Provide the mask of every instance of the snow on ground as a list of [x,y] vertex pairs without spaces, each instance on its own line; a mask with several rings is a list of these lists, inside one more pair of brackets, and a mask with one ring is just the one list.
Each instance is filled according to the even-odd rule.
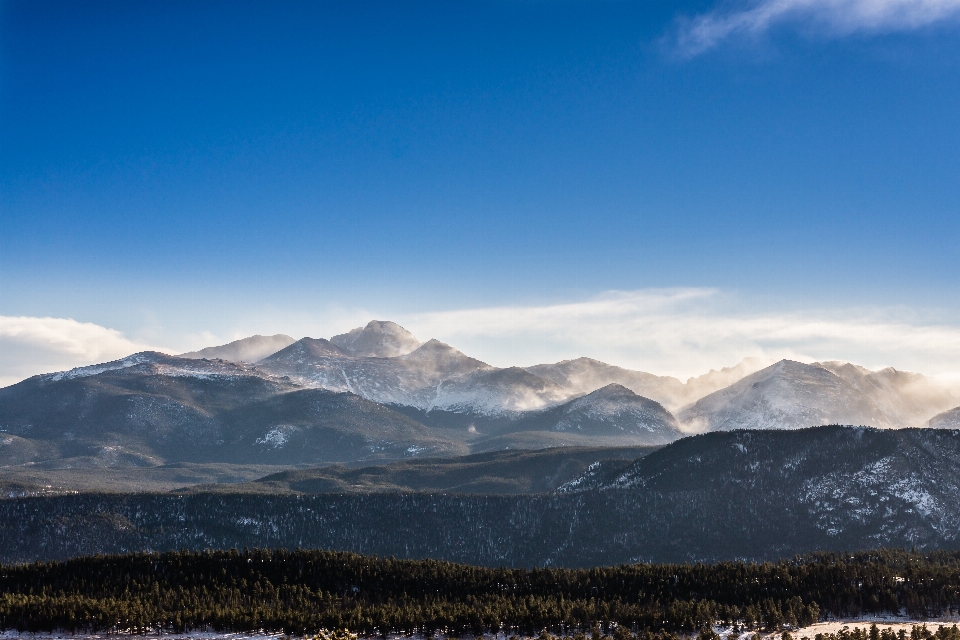
[[[19,634],[15,631],[2,631],[0,635],[0,640],[116,640],[121,637],[139,640],[302,640],[309,640],[312,636],[288,635],[273,632],[247,633],[220,633],[212,632],[166,633],[160,634],[153,632],[143,634],[125,633],[81,633],[71,634],[66,632],[46,633],[27,633]],[[960,623],[959,617],[937,619],[917,620],[889,617],[865,617],[851,620],[833,620],[790,631],[791,635],[797,640],[804,638],[812,639],[819,633],[836,633],[846,626],[850,631],[858,627],[866,631],[875,623],[881,631],[888,628],[896,632],[902,629],[909,633],[914,625],[925,625],[933,633],[942,625],[950,626]],[[737,639],[752,640],[755,632],[731,633],[727,629],[715,628],[725,640]],[[428,640],[421,634],[407,635],[390,633],[386,640]],[[514,634],[501,632],[496,634],[487,633],[482,636],[485,640],[507,640]],[[782,632],[759,634],[766,640],[780,640]],[[449,637],[438,635],[432,640],[456,640],[455,636]],[[537,636],[520,636],[521,640],[533,640]],[[368,637],[383,640],[382,635]]]
[[[43,632],[36,633],[8,631],[0,631],[0,640],[117,640],[124,638],[131,640],[311,640],[314,635],[288,635],[277,632],[239,633],[228,633],[206,632],[197,631],[184,633],[165,632],[161,634],[153,631],[147,633],[123,632],[112,633],[102,632],[93,633]],[[419,636],[403,636],[396,634],[390,634],[387,640],[426,640]],[[384,636],[370,636],[378,640],[382,640]],[[501,640],[508,640],[501,633]]]
[[[818,623],[798,629],[789,631],[796,640],[804,638],[812,639],[819,633],[825,634],[836,633],[846,626],[850,631],[858,627],[864,630],[869,630],[870,626],[875,623],[879,630],[890,629],[895,633],[903,629],[909,634],[914,626],[926,625],[931,632],[935,632],[940,625],[950,626],[960,623],[956,617],[939,619],[917,620],[889,617],[866,617],[850,620],[832,620]],[[773,640],[777,640],[782,636],[782,632],[768,633],[761,636]],[[723,637],[727,640],[732,640],[738,636],[734,634],[725,633]],[[740,634],[744,640],[753,637],[753,632]]]
[[33,633],[25,632],[21,634],[15,631],[0,632],[0,640],[24,640],[28,639],[45,640],[96,640],[100,639],[109,640],[115,640],[120,637],[135,638],[139,640],[279,640],[290,637],[280,633],[235,633],[193,632],[180,634],[170,633],[159,634],[154,632],[144,634],[126,633],[118,633],[114,634],[102,632],[90,634],[84,633],[71,634],[67,632],[45,633]]

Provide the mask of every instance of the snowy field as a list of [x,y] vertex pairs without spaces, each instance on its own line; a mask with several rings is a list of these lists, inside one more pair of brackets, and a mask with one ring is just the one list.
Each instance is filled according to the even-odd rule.
[[[956,617],[939,619],[916,620],[888,617],[868,617],[841,621],[833,620],[816,624],[790,631],[791,635],[796,639],[808,638],[812,639],[819,633],[826,634],[839,632],[842,628],[846,627],[851,631],[858,627],[864,630],[868,630],[872,624],[876,624],[879,630],[890,629],[895,633],[903,629],[909,634],[914,626],[926,625],[931,632],[935,632],[940,625],[949,626],[960,623]],[[724,633],[722,629],[717,629],[726,640],[733,640],[738,637],[746,640],[752,637],[753,633],[734,634]],[[782,632],[760,634],[772,640],[781,638]]]
[[[128,638],[140,640],[306,640],[299,636],[290,636],[280,633],[232,633],[194,632],[183,634],[166,633],[128,634],[97,633],[93,634],[45,633],[27,633],[19,634],[15,631],[0,632],[0,640],[116,640],[120,638]],[[880,630],[890,629],[896,632],[902,629],[909,633],[914,625],[925,625],[933,633],[941,625],[951,626],[960,623],[960,618],[917,620],[877,617],[823,622],[791,631],[791,635],[797,640],[804,638],[812,639],[819,633],[836,633],[846,626],[851,630],[858,627],[866,631],[875,622]],[[727,630],[719,628],[717,630],[725,640],[749,640],[754,637],[754,632],[746,632],[738,635],[732,634]],[[423,636],[418,634],[412,635],[389,634],[386,640],[426,640]],[[483,634],[484,640],[508,640],[513,634]],[[760,634],[764,639],[779,640],[782,632]],[[383,636],[370,636],[379,640],[384,640]]]
[[[127,638],[139,640],[261,640],[284,640],[292,638],[281,633],[261,633],[255,634],[239,633],[194,632],[183,634],[165,633],[161,635],[156,633],[136,634],[117,634],[103,633],[85,634],[81,633],[75,634],[61,632],[57,633],[25,633],[20,634],[15,631],[0,632],[0,640],[26,640],[30,639],[43,640],[69,640],[73,639],[88,640],[115,640],[119,638]],[[292,640],[299,640],[299,636],[293,636]]]

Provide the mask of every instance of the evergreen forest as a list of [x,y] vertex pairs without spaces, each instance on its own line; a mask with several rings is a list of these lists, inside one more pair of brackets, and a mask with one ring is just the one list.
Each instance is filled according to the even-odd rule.
[[[314,633],[322,629],[347,629],[364,634],[441,632],[454,635],[499,631],[529,635],[541,633],[574,636],[597,629],[665,638],[677,634],[709,635],[712,625],[732,625],[739,630],[779,630],[808,625],[818,620],[873,614],[898,614],[923,619],[956,614],[960,608],[960,551],[921,553],[882,549],[852,554],[816,553],[778,562],[697,564],[634,564],[586,569],[524,569],[486,568],[433,560],[406,560],[313,550],[231,550],[226,551],[147,553],[92,557],[0,567],[0,630],[36,631],[280,631],[291,634]],[[822,640],[884,640],[853,637]]]

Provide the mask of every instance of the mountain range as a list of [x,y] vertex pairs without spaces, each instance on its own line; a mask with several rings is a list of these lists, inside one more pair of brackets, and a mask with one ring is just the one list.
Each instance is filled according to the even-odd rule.
[[844,362],[803,363],[786,360],[767,366],[757,358],[686,381],[621,368],[587,358],[525,367],[496,368],[435,339],[422,342],[394,322],[373,320],[365,326],[327,339],[256,336],[178,356],[144,352],[111,362],[31,378],[0,390],[0,467],[31,465],[78,468],[163,465],[172,463],[298,465],[387,460],[557,446],[649,446],[669,444],[689,433],[743,429],[794,429],[823,424],[848,424],[890,428],[926,426],[955,429],[960,421],[960,398],[922,375],[887,369],[872,371]]
[[812,551],[888,548],[955,549],[960,545],[960,431],[937,429],[883,429],[827,426],[794,430],[723,431],[683,438],[658,450],[634,452],[632,461],[594,450],[554,450],[540,453],[510,452],[443,460],[418,460],[352,470],[344,467],[282,472],[225,492],[192,488],[163,494],[75,493],[53,497],[0,499],[0,562],[23,562],[88,554],[178,549],[317,548],[408,558],[432,558],[489,566],[592,566],[636,562],[690,562],[734,559],[772,560]]

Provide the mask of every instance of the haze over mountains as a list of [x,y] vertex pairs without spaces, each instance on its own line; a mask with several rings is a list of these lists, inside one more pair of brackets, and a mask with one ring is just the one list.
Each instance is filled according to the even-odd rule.
[[956,403],[956,399],[950,391],[932,384],[921,375],[897,371],[891,368],[873,372],[852,364],[833,362],[806,364],[784,360],[744,378],[724,389],[709,395],[682,410],[679,415],[682,421],[698,431],[768,428],[791,429],[820,424],[852,424],[891,428],[921,426],[940,410]]
[[202,359],[220,359],[241,362],[255,362],[295,342],[294,338],[281,334],[270,336],[263,336],[257,335],[235,341],[221,346],[209,347],[197,351],[180,354],[181,358]]
[[[306,546],[490,564],[583,566],[640,560],[770,559],[810,550],[912,545],[927,549],[958,545],[957,447],[960,434],[960,399],[922,375],[886,369],[874,372],[849,364],[751,361],[685,381],[622,368],[585,358],[528,367],[496,368],[435,339],[422,342],[394,322],[378,321],[330,339],[257,336],[178,357],[144,351],[116,361],[43,375],[0,389],[0,487],[8,498],[0,501],[0,560],[20,561],[142,549]],[[874,427],[816,426],[840,423]]]
[[46,464],[84,467],[181,463],[298,464],[384,460],[554,446],[642,446],[667,444],[688,433],[742,429],[793,429],[825,424],[850,424],[889,428],[928,426],[957,429],[960,399],[922,375],[887,369],[873,372],[852,364],[833,362],[807,364],[785,360],[766,367],[756,359],[685,381],[624,369],[586,358],[528,367],[495,368],[434,339],[423,342],[395,323],[375,320],[361,328],[327,339],[256,336],[176,357],[146,352],[108,363],[37,376],[0,390],[0,465]]

